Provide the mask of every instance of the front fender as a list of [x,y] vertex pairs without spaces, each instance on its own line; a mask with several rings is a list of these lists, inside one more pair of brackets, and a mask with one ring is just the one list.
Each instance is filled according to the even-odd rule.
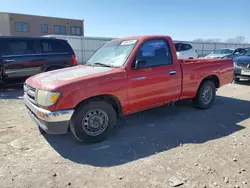
[[95,92],[93,91],[98,91],[98,90],[97,86],[89,85],[86,85],[85,89],[81,88],[81,87],[73,89],[74,88],[68,88],[68,91],[70,92],[64,93],[66,92],[62,92],[63,94],[55,106],[56,109],[61,109],[59,110],[66,109],[72,109],[76,107],[79,103],[95,95]]

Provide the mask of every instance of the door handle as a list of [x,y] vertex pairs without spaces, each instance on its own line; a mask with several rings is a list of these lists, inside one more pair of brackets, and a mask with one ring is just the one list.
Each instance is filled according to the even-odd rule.
[[176,74],[176,70],[173,70],[169,72],[169,75],[175,75]]
[[146,79],[146,76],[141,77],[134,78],[131,80],[142,80]]
[[11,59],[7,60],[5,60],[6,63],[15,62],[15,60]]

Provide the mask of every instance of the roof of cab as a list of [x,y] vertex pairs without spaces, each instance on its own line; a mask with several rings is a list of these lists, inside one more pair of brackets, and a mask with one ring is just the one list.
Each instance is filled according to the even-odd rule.
[[165,35],[146,35],[144,36],[135,36],[127,37],[112,39],[115,40],[133,40],[131,39],[136,40],[145,40],[155,38],[171,38],[169,36]]

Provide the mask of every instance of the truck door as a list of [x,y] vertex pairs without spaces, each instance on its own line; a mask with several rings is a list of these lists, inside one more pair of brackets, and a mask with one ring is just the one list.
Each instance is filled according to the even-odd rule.
[[[163,103],[178,99],[180,95],[181,91],[181,86],[182,74],[180,69],[180,65],[173,61],[173,53],[177,53],[171,51],[168,41],[164,39],[152,39],[143,43],[133,63],[132,64],[131,71],[128,71],[129,86],[128,93],[128,97],[131,111],[136,111],[140,109],[145,109],[151,107],[160,105]],[[140,68],[135,66],[136,62],[140,62],[140,61],[145,63],[145,66]]]

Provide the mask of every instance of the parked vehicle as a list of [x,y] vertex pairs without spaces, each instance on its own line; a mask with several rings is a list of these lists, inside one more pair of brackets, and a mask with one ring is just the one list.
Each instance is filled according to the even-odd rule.
[[221,58],[232,58],[233,59],[240,56],[244,56],[244,54],[246,54],[250,49],[250,48],[240,48],[236,49],[232,54],[227,55]]
[[205,58],[230,58],[230,56],[232,57],[236,55],[241,55],[247,52],[246,51],[244,48],[231,49],[227,48],[222,48],[224,49],[220,49],[216,50],[210,54],[204,57]]
[[241,79],[250,79],[250,50],[247,52],[242,56],[236,57],[234,60],[234,79],[235,81],[239,81]]
[[42,130],[52,134],[62,134],[67,133],[69,129],[78,140],[88,143],[92,143],[99,142],[107,138],[116,125],[117,117],[123,116],[151,108],[174,102],[183,99],[192,99],[196,107],[202,109],[207,109],[211,107],[215,98],[217,88],[229,83],[233,80],[233,64],[232,59],[214,59],[178,60],[177,58],[174,44],[171,38],[167,36],[144,36],[140,37],[132,37],[112,40],[101,47],[89,60],[86,65],[79,65],[75,67],[39,74],[28,79],[24,85],[24,101],[32,116]]
[[179,59],[194,59],[198,58],[198,52],[194,49],[192,45],[187,43],[181,42],[174,42],[175,47],[178,60]]
[[52,38],[45,38],[41,37],[39,38],[17,37],[0,37],[0,81],[6,81],[11,79],[24,78],[34,75],[39,73],[72,66],[77,65],[77,60],[73,50],[69,44],[64,40]]

